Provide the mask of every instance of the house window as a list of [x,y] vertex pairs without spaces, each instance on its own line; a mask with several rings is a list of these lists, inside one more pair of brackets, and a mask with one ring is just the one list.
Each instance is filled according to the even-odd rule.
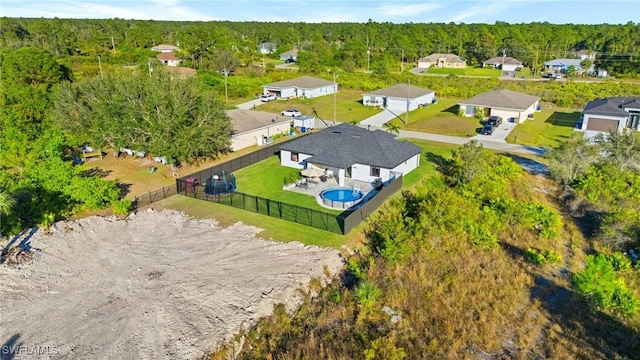
[[380,168],[376,167],[371,167],[370,170],[370,176],[375,177],[380,177]]
[[292,152],[291,155],[291,161],[296,162],[300,161],[299,160],[299,153],[296,152]]

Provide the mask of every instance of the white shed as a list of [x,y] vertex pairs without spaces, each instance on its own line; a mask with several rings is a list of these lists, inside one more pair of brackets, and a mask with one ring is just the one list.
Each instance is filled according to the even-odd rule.
[[307,115],[301,115],[303,116],[294,117],[293,120],[293,126],[296,127],[305,128],[306,130],[313,129],[315,126],[315,117]]

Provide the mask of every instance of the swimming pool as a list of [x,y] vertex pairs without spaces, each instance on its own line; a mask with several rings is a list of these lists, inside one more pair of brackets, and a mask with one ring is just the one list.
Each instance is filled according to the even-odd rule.
[[362,192],[358,189],[342,187],[335,188],[331,188],[323,191],[319,195],[322,201],[322,204],[328,207],[336,209],[346,209],[351,207],[356,204],[362,200],[363,196]]

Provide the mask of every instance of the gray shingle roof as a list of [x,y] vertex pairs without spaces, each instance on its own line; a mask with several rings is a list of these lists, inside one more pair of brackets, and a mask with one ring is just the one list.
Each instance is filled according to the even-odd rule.
[[275,124],[290,122],[291,118],[281,116],[277,116],[272,113],[240,109],[234,109],[226,111],[227,116],[231,118],[232,126],[232,134],[235,135],[254,130],[273,124],[272,120],[276,119]]
[[293,87],[301,89],[314,89],[330,85],[333,85],[333,82],[326,80],[309,76],[303,76],[298,78],[289,80],[280,81],[265,85],[264,87],[273,88],[288,88]]
[[418,87],[412,86],[410,88],[410,92],[408,93],[409,84],[398,84],[392,86],[371,92],[362,94],[365,95],[381,95],[389,97],[393,97],[406,98],[408,94],[412,100],[413,99],[427,94],[434,93],[435,91]]
[[495,57],[482,62],[485,64],[495,65],[499,65],[503,64],[503,60],[504,60],[504,64],[515,65],[522,65],[522,62],[512,57],[501,57]]
[[454,54],[447,54],[436,53],[429,55],[426,57],[419,59],[419,61],[430,61],[432,62],[437,61],[441,58],[443,58],[448,62],[465,62],[466,60]]
[[598,99],[588,102],[583,109],[583,114],[600,115],[611,116],[626,117],[629,115],[625,108],[640,108],[640,98],[636,97],[611,97],[613,98]]
[[460,102],[459,104],[501,108],[517,110],[526,110],[540,100],[538,97],[505,89],[504,89],[482,93],[466,100]]
[[333,167],[346,168],[355,164],[360,164],[389,169],[394,168],[403,162],[422,152],[422,148],[408,142],[395,140],[395,135],[379,130],[372,131],[348,124],[344,123],[335,126],[326,128],[318,132],[300,138],[282,145],[279,149],[313,155],[307,161]]

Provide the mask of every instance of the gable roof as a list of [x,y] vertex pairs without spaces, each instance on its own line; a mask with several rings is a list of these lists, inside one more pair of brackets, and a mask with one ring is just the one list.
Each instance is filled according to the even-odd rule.
[[293,49],[291,50],[290,50],[280,54],[280,56],[297,56],[298,52],[298,49]]
[[625,109],[631,108],[636,109],[640,108],[640,97],[614,97],[610,98],[598,99],[588,102],[583,109],[583,114],[602,115],[608,116],[627,117],[629,114]]
[[172,52],[165,52],[161,53],[156,56],[158,60],[163,61],[179,61],[180,59],[176,57],[174,53]]
[[151,48],[152,51],[175,51],[179,50],[179,47],[171,45],[165,44],[160,44]]
[[[277,116],[272,113],[242,109],[234,109],[226,111],[227,116],[231,119],[232,127],[232,135],[237,135],[246,132],[262,128],[274,124],[287,123],[291,122],[291,118],[281,116]],[[275,123],[271,121],[275,119]]]
[[371,92],[362,94],[365,95],[381,95],[389,97],[407,98],[407,94],[413,99],[431,93],[435,93],[435,91],[418,87],[412,86],[407,85],[409,84],[398,84],[392,86]]
[[505,89],[498,90],[482,93],[461,102],[458,104],[471,105],[518,110],[526,110],[540,100],[538,97]]
[[291,88],[310,89],[314,89],[335,84],[331,81],[322,79],[309,76],[303,76],[295,79],[280,81],[265,85],[264,87],[273,88]]
[[522,65],[522,62],[512,57],[493,57],[483,62],[484,64],[497,65],[505,64],[512,65]]
[[466,60],[454,54],[448,54],[434,53],[418,60],[419,61],[427,61],[432,62],[437,61],[441,58],[443,58],[448,62],[465,62]]
[[580,66],[582,61],[584,60],[581,59],[555,59],[548,61],[544,62],[545,67],[546,66]]
[[355,164],[361,164],[388,169],[392,169],[417,154],[422,153],[422,148],[409,142],[396,140],[395,135],[379,130],[372,131],[346,123],[343,123],[335,126],[326,128],[318,132],[294,140],[280,146],[279,149],[313,155],[307,161],[324,165],[342,168],[346,168]]

